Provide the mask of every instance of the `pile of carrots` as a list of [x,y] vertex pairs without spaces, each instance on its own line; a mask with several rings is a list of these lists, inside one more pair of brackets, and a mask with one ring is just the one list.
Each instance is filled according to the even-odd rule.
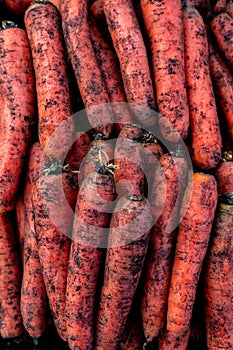
[[142,350],[149,349],[172,350],[197,349],[200,345],[209,350],[233,349],[233,172],[233,2],[228,0],[55,0],[6,0],[0,2],[0,161],[0,336],[6,346],[23,342],[25,334],[32,339],[35,349],[51,323],[66,347],[72,350]]

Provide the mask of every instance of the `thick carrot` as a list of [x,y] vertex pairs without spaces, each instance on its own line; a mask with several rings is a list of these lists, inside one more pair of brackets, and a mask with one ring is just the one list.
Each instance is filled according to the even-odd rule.
[[228,2],[226,6],[225,11],[227,13],[231,16],[232,19],[233,17],[233,2],[231,1],[229,2]]
[[219,103],[221,107],[227,123],[227,131],[233,143],[233,77],[230,70],[224,60],[219,54],[214,46],[209,42],[209,46],[210,54],[209,58],[210,72],[212,77],[213,83]]
[[109,171],[107,167],[103,164],[99,171],[92,171],[85,177],[79,192],[75,213],[75,217],[73,225],[73,232],[70,256],[69,259],[69,269],[67,281],[66,306],[66,313],[68,336],[68,344],[72,350],[79,349],[93,350],[94,311],[95,310],[97,282],[101,264],[103,252],[102,247],[106,247],[106,234],[108,231],[113,203],[115,196],[115,188],[113,175]]
[[145,168],[144,160],[142,156],[142,151],[143,149],[140,143],[140,140],[143,134],[143,130],[138,125],[134,124],[126,124],[119,134],[116,144],[114,155],[114,162],[117,167],[115,170],[115,180],[117,191],[119,197],[124,196],[128,194],[144,195],[146,189],[145,182],[144,168]]
[[215,173],[216,181],[217,179],[218,191],[219,195],[222,195],[227,194],[233,192],[233,152],[231,151],[227,151],[223,153],[223,160],[218,166],[216,169]]
[[223,12],[224,12],[225,9],[227,4],[227,0],[217,0],[216,4],[215,2],[214,8],[213,10],[215,14],[217,14]]
[[162,133],[165,138],[171,141],[177,141],[181,138],[185,139],[188,133],[189,119],[189,115],[187,99],[187,94],[185,86],[184,49],[181,0],[169,0],[157,1],[141,0],[141,6],[146,30],[149,37],[152,57],[152,62],[159,114],[159,120]]
[[193,181],[188,184],[182,203],[181,212],[182,219],[179,225],[176,248],[168,297],[168,305],[166,321],[166,327],[169,337],[169,346],[165,337],[164,346],[161,346],[161,350],[166,349],[175,349],[175,345],[178,339],[184,336],[184,341],[180,343],[179,349],[186,350],[187,346],[187,338],[183,335],[187,334],[190,328],[190,324],[197,286],[203,262],[207,249],[218,197],[216,181],[212,175],[199,173],[193,174]]
[[233,18],[227,13],[221,13],[215,17],[211,22],[211,29],[215,36],[217,40],[220,49],[223,53],[225,56],[231,71],[233,71]]
[[47,298],[38,252],[38,248],[35,235],[34,216],[32,204],[32,193],[33,189],[42,169],[43,163],[43,151],[39,143],[37,142],[32,145],[30,152],[24,189],[25,236],[24,251],[24,260],[23,277],[21,289],[21,300],[20,305],[23,322],[25,328],[31,337],[35,339],[41,336],[47,327]]
[[190,110],[190,125],[191,133],[192,159],[197,166],[202,169],[208,169],[216,167],[220,159],[221,153],[221,139],[220,130],[215,101],[209,68],[209,55],[207,37],[204,24],[201,16],[196,9],[189,7],[183,9],[184,34],[185,40],[185,46],[186,78],[188,90],[188,98]]
[[24,258],[24,233],[25,219],[24,215],[25,211],[24,202],[24,192],[25,191],[21,190],[19,195],[15,210],[16,216],[17,231],[18,235],[18,239],[20,250],[22,266],[23,266]]
[[116,350],[120,343],[127,319],[130,310],[141,273],[148,245],[152,220],[152,213],[149,203],[141,196],[128,196],[120,198],[115,208],[112,215],[105,266],[104,280],[102,288],[97,320],[95,350]]
[[13,210],[16,204],[19,187],[19,183],[29,143],[31,136],[32,126],[34,119],[35,100],[34,79],[30,49],[26,33],[24,30],[17,28],[8,28],[0,31],[0,54],[1,58],[0,65],[0,112],[1,116],[0,121],[0,184],[0,212],[9,211]]
[[[70,237],[72,228],[73,216],[73,212],[68,204],[63,192],[62,179],[62,174],[51,174],[46,176],[42,174],[36,183],[33,189],[33,206],[35,218],[35,230],[38,247],[38,251],[44,280],[50,306],[58,333],[63,340],[67,341],[67,334],[65,312],[65,304],[66,284],[68,269],[68,259],[70,248]],[[73,193],[73,188],[70,188],[71,194]]]
[[152,110],[155,108],[154,93],[150,73],[147,54],[140,28],[131,0],[121,0],[117,1],[113,0],[104,0],[104,10],[115,50],[119,60],[122,77],[127,100],[132,105],[130,105],[132,112],[135,116],[140,124],[146,127],[154,125],[156,121],[155,114]]
[[60,11],[62,18],[62,23],[64,36],[68,53],[85,107],[87,110],[87,115],[90,123],[96,130],[101,132],[108,137],[112,131],[114,119],[109,97],[100,71],[95,53],[91,41],[89,19],[89,1],[84,0],[80,1],[70,0],[60,0]]
[[18,16],[22,16],[24,15],[26,10],[32,2],[32,0],[5,0],[5,5],[7,10],[10,14]]
[[60,17],[58,9],[49,2],[43,1],[33,3],[27,10],[25,14],[25,25],[31,47],[36,80],[36,85],[38,105],[38,126],[39,140],[47,155],[51,157],[63,160],[72,140],[73,128],[73,124],[71,104],[71,99],[69,87],[68,72]]
[[16,235],[14,224],[14,218],[11,212],[0,213],[0,333],[2,337],[7,339],[19,336],[23,333],[23,324],[20,309],[20,289],[21,281],[20,258],[17,250],[16,239],[15,235]]
[[90,28],[92,42],[96,55],[100,70],[103,76],[104,81],[109,97],[112,107],[114,115],[114,127],[118,134],[122,128],[126,123],[130,123],[132,119],[128,105],[126,102],[126,98],[120,73],[117,60],[116,54],[113,49],[108,42],[104,39],[98,28],[93,18],[91,21],[91,30]]
[[213,233],[209,249],[207,255],[207,259],[205,267],[205,298],[206,302],[205,313],[207,344],[209,350],[229,349],[229,350],[233,348],[233,324],[232,320],[233,306],[232,302],[233,288],[232,282],[233,278],[232,269],[233,243],[232,237],[233,223],[233,206],[228,204],[219,203],[216,214],[216,221],[213,229]]

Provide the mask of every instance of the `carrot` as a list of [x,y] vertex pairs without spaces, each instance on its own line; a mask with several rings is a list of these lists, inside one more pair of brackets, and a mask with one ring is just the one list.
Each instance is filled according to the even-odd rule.
[[215,2],[214,8],[213,10],[215,14],[217,14],[223,12],[224,12],[225,8],[226,8],[227,2],[226,0],[217,0],[216,4]]
[[[147,342],[151,342],[154,338],[158,336],[164,324],[166,317],[167,300],[169,288],[172,266],[174,253],[176,234],[176,228],[179,222],[179,213],[180,205],[186,184],[187,176],[187,164],[186,159],[180,156],[176,157],[169,154],[165,154],[161,156],[159,163],[161,167],[156,169],[154,175],[154,182],[152,186],[152,191],[150,199],[151,204],[154,214],[157,219],[152,229],[151,237],[147,256],[145,264],[142,292],[141,305],[141,310],[144,332]],[[158,207],[164,194],[165,200],[160,217],[158,215]]]
[[32,69],[32,62],[29,44],[26,33],[23,29],[12,27],[0,31],[0,54],[1,58],[0,65],[0,109],[1,113],[0,124],[0,157],[1,161],[0,168],[0,180],[1,184],[0,191],[0,212],[9,211],[13,210],[16,205],[20,179],[25,161],[25,158],[31,137],[32,127],[34,120],[35,99],[34,86],[34,77]]
[[104,280],[102,288],[97,320],[95,350],[115,350],[119,346],[136,290],[147,250],[152,222],[152,213],[148,202],[141,196],[127,196],[121,198],[117,203],[112,215],[105,266]]
[[[55,324],[59,335],[63,340],[67,341],[67,334],[65,314],[65,304],[66,284],[68,269],[68,259],[70,248],[70,236],[72,228],[73,216],[73,212],[68,204],[63,192],[62,179],[62,175],[60,172],[51,174],[42,173],[40,177],[37,181],[32,193],[34,214],[35,214],[35,230],[38,247],[39,257],[49,302]],[[70,187],[71,195],[74,191]]]
[[118,166],[115,170],[115,180],[117,191],[119,197],[129,194],[144,195],[146,189],[145,184],[144,168],[145,168],[144,160],[142,156],[142,147],[139,142],[143,134],[143,130],[138,125],[134,124],[126,124],[120,133],[117,140],[114,155],[114,163]]
[[7,10],[10,14],[18,16],[22,16],[24,15],[26,10],[32,2],[32,0],[5,0],[5,5]]
[[220,130],[212,84],[209,69],[209,56],[207,38],[205,27],[202,18],[196,9],[188,7],[183,10],[184,33],[185,45],[186,78],[188,90],[188,98],[190,110],[190,123],[191,135],[192,157],[194,164],[202,169],[216,168],[221,156],[221,139]]
[[64,36],[68,53],[79,88],[82,99],[87,112],[88,119],[92,127],[101,132],[107,137],[112,133],[114,118],[108,94],[100,71],[95,53],[91,41],[89,19],[89,1],[84,0],[80,1],[70,0],[60,0],[60,11],[62,19],[62,23]]
[[232,19],[233,17],[233,2],[228,2],[226,6],[225,11],[227,14],[231,16]]
[[33,3],[27,10],[25,14],[25,25],[31,47],[36,80],[36,85],[38,105],[38,130],[40,143],[46,154],[51,157],[63,160],[72,141],[73,125],[70,90],[69,89],[68,72],[60,17],[58,9],[52,4],[45,1]]
[[7,339],[17,337],[23,333],[23,324],[20,309],[20,289],[21,281],[20,258],[16,247],[14,220],[12,212],[7,212],[5,213],[0,213],[0,333],[3,338]]
[[227,151],[223,153],[223,160],[218,166],[216,169],[215,173],[216,181],[217,179],[218,191],[219,195],[224,195],[233,192],[233,152],[231,151]]
[[169,344],[167,344],[165,337],[164,346],[161,346],[161,350],[166,349],[175,349],[175,344],[180,337],[184,337],[178,348],[186,350],[188,337],[183,336],[189,332],[193,306],[195,298],[196,290],[203,262],[207,249],[215,211],[217,203],[217,185],[213,176],[208,174],[196,173],[193,176],[193,182],[189,183],[184,195],[181,208],[181,215],[182,219],[179,225],[176,248],[168,297],[168,304],[166,322],[166,326],[169,336]]
[[232,103],[233,97],[233,78],[231,73],[227,65],[224,60],[219,54],[214,46],[209,42],[209,46],[210,52],[209,60],[210,72],[212,77],[213,83],[218,99],[220,105],[222,109],[224,115],[227,122],[227,130],[233,143],[233,101]]
[[104,9],[109,31],[111,35],[114,47],[118,57],[125,91],[127,100],[130,106],[132,112],[140,124],[146,127],[154,125],[156,121],[155,114],[152,110],[155,108],[155,102],[153,88],[150,73],[147,54],[140,28],[131,0],[120,0],[116,2],[115,0],[104,0]]
[[187,99],[187,94],[185,86],[184,49],[181,0],[172,0],[154,1],[142,0],[141,5],[143,17],[147,33],[149,37],[152,57],[152,63],[159,115],[159,120],[162,133],[165,138],[171,141],[177,141],[181,138],[185,139],[188,133],[189,119],[189,115]]
[[16,206],[15,210],[16,216],[16,220],[18,236],[19,248],[20,246],[21,262],[23,266],[24,258],[24,232],[25,220],[24,215],[25,211],[24,202],[24,193],[25,192],[21,191],[20,192]]
[[100,170],[91,172],[85,177],[79,192],[75,213],[75,217],[73,225],[73,232],[70,256],[69,259],[69,269],[67,281],[66,306],[66,314],[68,334],[68,344],[72,350],[79,349],[93,349],[94,314],[97,284],[103,253],[102,247],[106,246],[106,232],[110,222],[112,203],[115,197],[115,189],[113,176],[108,169],[108,165],[102,164]]
[[233,349],[233,324],[231,315],[233,311],[232,298],[233,292],[232,279],[233,281],[232,270],[233,243],[232,240],[233,218],[233,207],[231,201],[231,205],[220,202],[217,209],[215,223],[209,249],[207,255],[207,259],[205,267],[205,296],[206,304],[205,311],[206,331],[208,350],[229,349]]
[[225,56],[231,71],[233,71],[233,18],[227,13],[221,13],[215,17],[211,22],[211,29],[215,36],[217,40],[220,49],[223,53]]
[[114,127],[118,134],[126,122],[127,123],[131,123],[132,119],[128,105],[126,102],[126,98],[124,90],[121,76],[119,71],[117,59],[116,55],[112,48],[103,37],[99,31],[96,24],[92,18],[91,23],[91,30],[90,28],[92,42],[100,69],[103,76],[104,81],[109,97],[112,107],[114,115],[114,120],[115,124]]
[[186,350],[190,335],[191,331],[190,327],[182,334],[181,334],[174,339],[174,336],[171,331],[170,333],[168,330],[165,330],[159,338],[159,349],[164,349],[168,350],[181,349]]
[[38,252],[38,248],[35,235],[34,216],[32,204],[32,198],[31,198],[33,189],[42,169],[43,151],[39,143],[37,142],[32,145],[30,151],[28,165],[24,189],[24,205],[25,223],[24,227],[25,231],[24,256],[24,261],[23,276],[21,290],[21,296],[20,307],[24,326],[29,334],[34,340],[36,345],[37,338],[41,336],[46,329],[47,325],[47,298]]

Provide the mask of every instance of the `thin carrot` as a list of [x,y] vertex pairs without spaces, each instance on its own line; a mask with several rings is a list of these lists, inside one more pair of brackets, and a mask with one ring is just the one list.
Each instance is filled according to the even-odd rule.
[[0,191],[0,212],[9,211],[13,210],[16,204],[20,179],[25,161],[26,155],[31,137],[32,127],[34,120],[35,101],[34,78],[32,67],[32,62],[30,49],[26,33],[23,29],[10,27],[0,31],[0,54],[1,58],[0,65],[0,109],[1,113],[0,124],[0,180],[1,184]]
[[130,104],[132,112],[135,116],[140,124],[146,127],[154,125],[156,121],[155,114],[152,110],[155,109],[155,101],[147,54],[145,46],[137,18],[131,0],[121,0],[117,1],[113,0],[104,0],[104,10],[108,25],[109,31],[111,35],[114,47],[118,57],[125,91],[127,100]]
[[194,163],[201,169],[208,169],[216,167],[221,157],[221,149],[222,145],[221,140],[220,130],[215,101],[209,68],[209,56],[207,36],[203,19],[197,10],[188,6],[183,11],[184,34],[185,42],[185,46],[186,78],[188,90],[188,98],[190,110],[190,125],[191,135],[192,157]]
[[89,1],[83,0],[78,1],[72,0],[60,0],[60,11],[62,19],[63,32],[69,57],[71,61],[74,72],[84,104],[90,124],[98,131],[103,133],[107,137],[111,134],[113,126],[114,119],[109,97],[101,74],[91,40],[89,20]]
[[152,62],[159,114],[159,120],[162,133],[165,138],[171,141],[178,141],[180,137],[184,139],[188,136],[189,116],[187,98],[187,94],[185,86],[184,47],[182,17],[182,9],[180,0],[167,0],[157,1],[141,0],[141,6],[146,30],[149,37],[152,57]]
[[152,214],[150,206],[143,196],[127,196],[120,199],[114,209],[111,220],[110,229],[105,267],[104,279],[98,313],[96,331],[96,336],[94,350],[116,350],[120,343],[127,319],[133,300],[141,273],[148,245],[152,220]]
[[[165,340],[161,350],[166,349],[175,349],[175,345],[178,339],[189,332],[193,306],[195,298],[197,285],[199,278],[204,258],[205,258],[213,222],[218,197],[216,181],[212,175],[199,173],[193,174],[193,183],[189,183],[182,202],[181,211],[181,215],[182,219],[179,225],[176,248],[172,272],[168,298],[168,305],[166,321],[166,327],[169,337],[169,343]],[[184,341],[180,343],[178,349],[182,350],[186,350],[188,338],[184,337]]]
[[232,279],[233,281],[232,268],[233,244],[232,238],[233,222],[233,208],[232,204],[220,202],[216,212],[216,219],[214,224],[212,237],[207,255],[207,258],[205,268],[205,317],[206,327],[207,345],[209,350],[229,349],[229,350],[233,348],[233,324],[231,314],[232,316],[233,309],[232,298],[233,292]]
[[69,88],[68,71],[65,53],[60,15],[58,10],[52,3],[44,1],[39,1],[32,4],[27,10],[25,14],[25,25],[31,48],[36,79],[36,85],[38,105],[38,126],[39,140],[47,155],[54,158],[62,159],[66,156],[66,152],[69,147],[72,137],[74,127],[72,118],[71,97]]
[[215,17],[211,22],[211,29],[215,36],[217,40],[220,49],[223,53],[225,56],[231,71],[233,71],[233,18],[227,13],[221,13]]
[[215,173],[216,181],[217,179],[218,191],[219,195],[222,195],[227,194],[233,192],[233,152],[231,151],[225,151],[223,154],[223,160],[218,166],[216,169]]

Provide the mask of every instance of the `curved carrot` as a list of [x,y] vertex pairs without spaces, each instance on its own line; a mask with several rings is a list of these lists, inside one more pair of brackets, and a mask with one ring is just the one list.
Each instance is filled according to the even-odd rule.
[[137,18],[131,0],[121,0],[117,1],[113,0],[104,0],[104,10],[112,40],[119,60],[122,77],[127,100],[131,104],[130,106],[133,113],[141,125],[147,127],[155,124],[155,113],[152,111],[155,107],[155,102],[153,89],[146,50]]
[[71,100],[68,77],[67,65],[63,40],[61,21],[58,9],[49,2],[44,1],[33,3],[27,10],[25,14],[25,25],[31,47],[36,80],[36,85],[38,105],[38,128],[39,140],[47,155],[54,158],[63,159],[66,155],[66,151],[69,147],[72,137],[74,127],[72,117]]
[[16,204],[20,180],[28,148],[32,133],[32,126],[34,122],[35,99],[34,82],[31,54],[26,32],[18,28],[8,28],[0,31],[0,54],[1,58],[0,65],[0,88],[1,92],[0,97],[1,114],[0,123],[0,180],[1,184],[0,191],[0,212],[9,211],[13,210]]
[[171,141],[178,141],[180,137],[184,139],[188,136],[189,115],[186,90],[185,85],[184,52],[183,26],[182,21],[182,9],[180,0],[169,0],[157,1],[141,0],[141,6],[146,30],[149,37],[152,57],[152,63],[159,115],[159,120],[162,133],[165,138]]
[[185,40],[186,79],[188,90],[188,99],[190,110],[190,126],[191,134],[192,156],[193,161],[200,169],[208,169],[216,167],[221,157],[221,139],[220,130],[215,101],[209,69],[209,55],[206,31],[204,23],[201,16],[196,9],[189,7],[183,9],[184,34]]
[[223,153],[223,161],[219,164],[217,168],[216,167],[215,176],[217,181],[218,189],[218,193],[221,195],[227,194],[233,192],[233,152],[231,151],[227,151]]

